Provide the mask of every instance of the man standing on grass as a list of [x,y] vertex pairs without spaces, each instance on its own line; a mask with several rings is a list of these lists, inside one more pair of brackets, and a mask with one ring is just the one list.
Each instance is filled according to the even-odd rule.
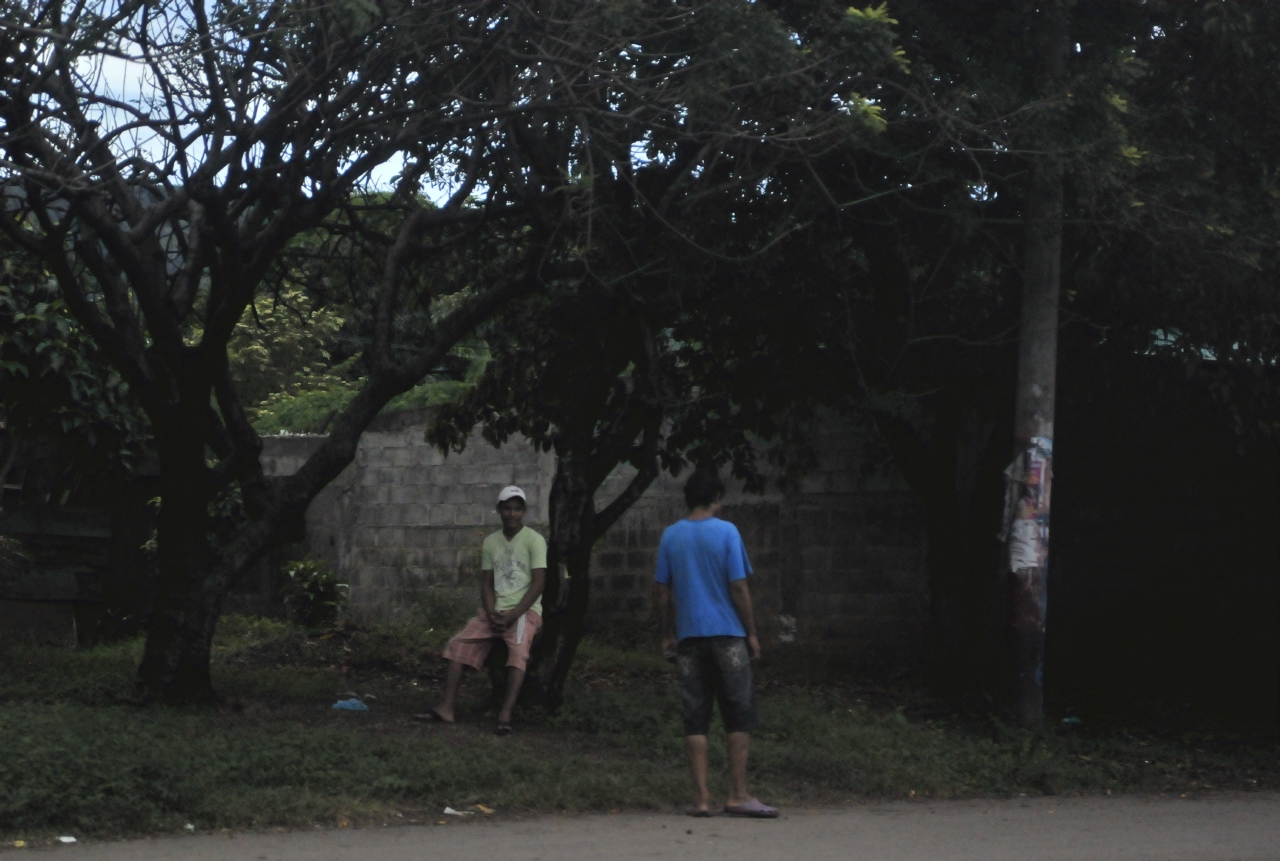
[[[659,547],[655,579],[655,601],[661,618],[664,656],[675,661],[682,700],[686,748],[695,789],[695,804],[687,810],[690,816],[711,816],[707,784],[708,738],[713,698],[720,701],[721,717],[726,728],[731,790],[724,813],[759,818],[776,818],[778,811],[747,794],[746,773],[751,730],[759,724],[750,664],[760,653],[746,577],[752,572],[737,527],[718,518],[725,485],[714,472],[695,471],[683,489],[690,515],[665,530]],[[674,597],[675,625],[673,633],[671,604]]]
[[456,722],[455,703],[464,665],[481,670],[496,640],[503,640],[508,647],[506,699],[498,716],[496,731],[500,736],[510,734],[513,709],[524,679],[532,641],[542,624],[540,599],[545,581],[547,547],[544,538],[522,523],[526,508],[525,494],[519,487],[509,486],[500,490],[497,509],[504,528],[487,536],[482,545],[481,588],[482,607],[460,632],[448,641],[444,654],[448,667],[444,696],[439,706],[413,718],[427,721]]

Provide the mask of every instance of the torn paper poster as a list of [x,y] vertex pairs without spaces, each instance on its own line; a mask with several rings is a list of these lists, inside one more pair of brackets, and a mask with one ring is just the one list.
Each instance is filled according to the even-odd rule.
[[1016,571],[1028,568],[1038,568],[1041,564],[1041,523],[1032,519],[1016,519],[1012,525],[1009,546],[1010,570]]
[[[1040,560],[1039,565],[1046,564],[1052,473],[1052,440],[1044,437],[1035,437],[1025,451],[1018,455],[1005,471],[1006,487],[1005,508],[999,540],[1010,542],[1011,570],[1035,566],[1026,564],[1033,556]],[[1035,544],[1034,550],[1029,544],[1032,540]]]

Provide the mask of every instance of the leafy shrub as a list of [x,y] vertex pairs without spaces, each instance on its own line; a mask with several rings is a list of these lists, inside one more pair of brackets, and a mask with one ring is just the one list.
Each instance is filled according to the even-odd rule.
[[259,296],[236,325],[227,347],[230,368],[243,403],[257,407],[273,395],[288,395],[342,384],[341,369],[334,368],[328,348],[344,321],[341,309],[315,306],[314,300],[301,290],[287,289],[276,295]]
[[324,561],[307,558],[284,565],[284,571],[289,581],[282,591],[286,612],[291,620],[310,629],[314,629],[332,626],[348,600],[349,585],[339,581],[338,575]]
[[[284,392],[273,394],[258,407],[254,426],[261,434],[290,433],[319,433],[326,429],[334,414],[344,409],[357,393],[364,380],[331,382],[327,387],[293,393]],[[383,409],[386,413],[437,406],[457,400],[473,388],[473,384],[464,381],[442,380],[429,380],[392,399]]]

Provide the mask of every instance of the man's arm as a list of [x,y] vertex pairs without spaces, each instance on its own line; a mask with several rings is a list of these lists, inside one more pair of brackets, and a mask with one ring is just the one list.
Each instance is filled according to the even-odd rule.
[[755,659],[760,657],[760,646],[756,631],[751,598],[746,578],[730,582],[730,594],[734,607],[747,635],[748,645],[751,658]]
[[668,660],[674,660],[676,652],[677,641],[672,623],[671,600],[672,593],[668,584],[660,582],[654,582],[654,602],[659,615],[663,657]]
[[546,570],[545,568],[534,568],[531,572],[531,578],[530,585],[521,601],[514,607],[500,614],[503,626],[508,626],[519,620],[539,598],[544,590]]
[[486,616],[493,625],[499,624],[499,617],[495,610],[496,595],[494,581],[494,573],[492,569],[487,569],[481,571],[481,590],[482,606]]

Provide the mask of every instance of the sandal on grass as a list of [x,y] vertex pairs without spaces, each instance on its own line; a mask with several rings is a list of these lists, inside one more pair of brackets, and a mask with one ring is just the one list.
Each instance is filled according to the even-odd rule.
[[749,818],[776,818],[780,815],[777,809],[764,804],[757,799],[753,798],[744,804],[724,807],[725,814],[741,816]]
[[431,709],[426,712],[411,715],[411,720],[422,722],[430,722],[451,723],[455,722],[447,720],[434,709]]
[[495,734],[501,736],[511,735],[513,731],[511,723],[504,721],[499,721],[496,726],[495,730]]

